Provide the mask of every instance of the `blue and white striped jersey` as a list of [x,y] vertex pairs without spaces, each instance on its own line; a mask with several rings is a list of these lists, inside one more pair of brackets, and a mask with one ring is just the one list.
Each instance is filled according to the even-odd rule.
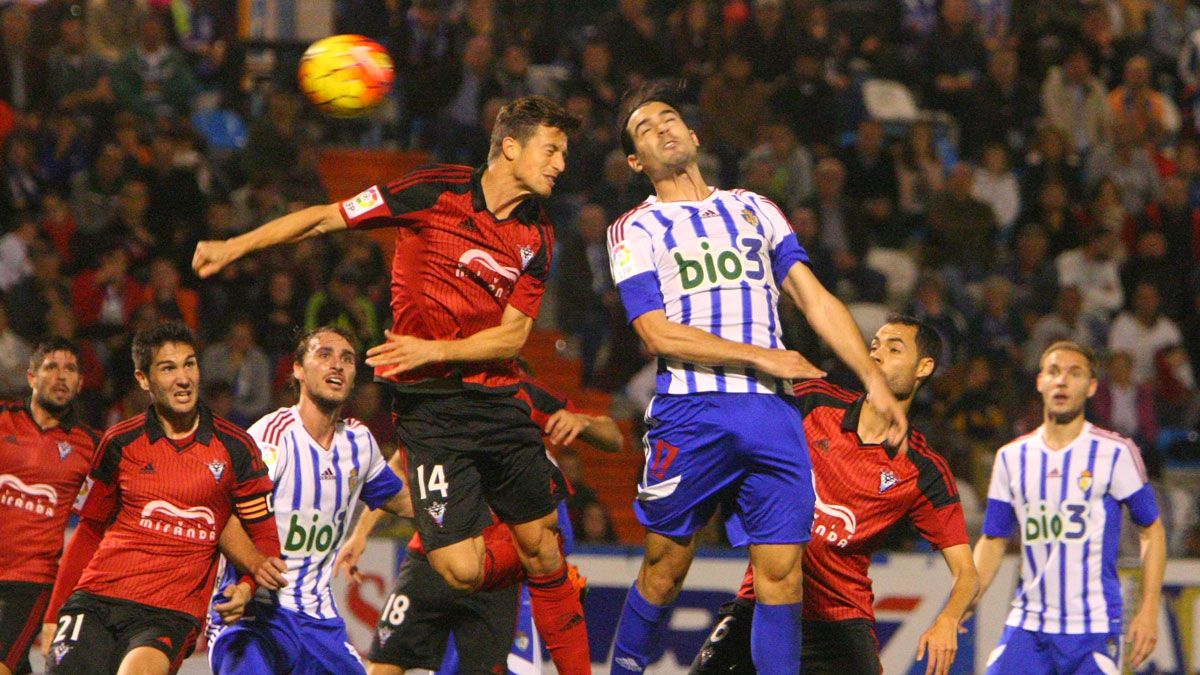
[[[338,423],[330,449],[323,449],[305,430],[296,407],[280,409],[263,417],[248,430],[258,444],[274,484],[274,505],[282,557],[287,566],[288,587],[276,592],[260,589],[256,598],[317,619],[337,618],[338,612],[330,586],[334,559],[351,524],[359,499],[374,509],[380,507],[402,489],[403,483],[388,466],[369,430],[357,420],[347,418]],[[239,576],[231,565],[226,564],[222,582],[217,585],[216,592]]]
[[[668,320],[703,330],[732,341],[768,348],[781,348],[781,330],[777,309],[781,286],[793,264],[809,260],[780,209],[765,197],[743,190],[716,190],[704,201],[659,202],[654,195],[613,223],[608,234],[610,265],[630,322],[646,312],[663,309]],[[656,390],[661,394],[683,394],[705,392],[791,393],[791,383],[739,366],[705,366],[660,357]]]
[[1086,422],[1080,435],[1066,449],[1055,451],[1045,445],[1042,427],[1003,446],[997,453],[992,473],[983,533],[995,537],[1009,537],[1015,527],[1020,529],[1023,553],[1020,586],[1006,624],[1037,632],[1075,634],[1120,632],[1122,627],[1122,602],[1117,570],[1122,504],[1129,508],[1134,523],[1145,527],[1158,519],[1158,510],[1137,446],[1130,440]]

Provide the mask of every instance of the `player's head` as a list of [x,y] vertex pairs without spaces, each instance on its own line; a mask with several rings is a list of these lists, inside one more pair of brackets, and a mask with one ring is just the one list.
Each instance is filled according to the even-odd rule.
[[1067,424],[1083,414],[1086,401],[1096,392],[1095,360],[1091,350],[1074,342],[1062,340],[1050,344],[1041,355],[1037,380],[1037,388],[1043,400],[1046,419],[1061,424]]
[[132,343],[132,353],[136,378],[141,388],[149,393],[156,408],[162,413],[177,415],[188,415],[194,411],[199,399],[200,376],[195,337],[187,326],[177,321],[167,321],[137,332]]
[[565,168],[568,141],[567,135],[579,127],[580,121],[556,102],[541,96],[530,96],[515,100],[504,106],[498,114],[492,131],[488,161],[490,167],[505,165],[520,185],[534,195],[545,198],[549,196],[556,180]]
[[662,84],[644,86],[626,95],[620,104],[619,115],[621,146],[633,171],[645,173],[652,181],[657,176],[680,172],[696,161],[699,145],[695,132],[687,126],[674,101],[677,88]]
[[930,324],[914,317],[905,315],[891,315],[870,342],[870,355],[883,372],[893,395],[902,401],[910,399],[922,384],[930,378],[936,370],[943,349],[941,336]]
[[345,329],[331,326],[322,326],[302,334],[297,342],[294,356],[293,373],[301,398],[310,400],[323,410],[331,411],[344,404],[353,390],[356,374],[357,356],[351,336]]
[[27,381],[31,389],[32,401],[55,416],[65,412],[79,393],[82,383],[80,350],[73,342],[61,337],[52,337],[40,343],[30,357],[27,375]]

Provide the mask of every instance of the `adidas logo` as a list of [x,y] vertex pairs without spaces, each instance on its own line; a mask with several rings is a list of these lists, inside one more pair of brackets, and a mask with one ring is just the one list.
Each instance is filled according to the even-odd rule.
[[155,474],[156,472],[153,462],[149,462],[144,466],[143,466],[139,473],[144,474]]
[[465,218],[457,225],[463,229],[472,232],[479,232],[479,229],[470,218]]
[[635,672],[642,672],[644,668],[632,658],[628,657],[619,657],[614,660],[616,664],[627,670]]
[[700,214],[700,218],[708,218],[717,217],[719,214],[715,210],[709,209]]
[[333,480],[336,478],[332,468],[326,468],[321,475],[322,480]]

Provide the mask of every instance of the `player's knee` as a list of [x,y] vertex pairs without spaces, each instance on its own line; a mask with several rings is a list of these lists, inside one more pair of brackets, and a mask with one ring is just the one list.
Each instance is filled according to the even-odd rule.
[[432,566],[448,585],[456,590],[470,591],[479,586],[483,580],[483,570],[479,562],[469,557],[459,558],[458,557],[448,560],[440,561]]
[[406,671],[402,667],[390,664],[377,663],[373,662],[369,662],[366,669],[368,675],[404,675]]
[[654,604],[666,604],[673,601],[681,591],[688,569],[686,562],[670,558],[661,558],[652,563],[648,560],[638,579],[639,590],[645,599]]
[[167,675],[170,670],[170,662],[166,654],[159,650],[151,647],[137,647],[129,652],[123,659],[118,671],[118,675]]
[[562,554],[556,520],[549,516],[535,523],[527,523],[512,527],[513,539],[526,570],[533,575],[551,574],[562,566]]

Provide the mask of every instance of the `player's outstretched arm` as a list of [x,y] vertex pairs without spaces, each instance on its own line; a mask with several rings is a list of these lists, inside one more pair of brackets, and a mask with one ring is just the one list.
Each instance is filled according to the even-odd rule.
[[191,266],[200,278],[206,278],[215,274],[229,264],[252,252],[280,244],[292,243],[321,234],[346,229],[347,225],[340,212],[338,203],[309,207],[273,220],[253,230],[227,240],[198,242]]
[[607,416],[594,416],[571,411],[563,408],[551,415],[543,430],[547,435],[552,443],[559,445],[568,445],[578,439],[604,452],[613,453],[620,451],[624,444],[624,437],[620,429],[612,418]]
[[869,403],[889,421],[887,440],[888,447],[899,448],[907,437],[908,425],[906,414],[891,392],[881,371],[870,357],[866,344],[851,314],[844,304],[824,287],[805,263],[795,263],[790,267],[782,288],[804,315],[814,330],[855,373],[866,387]]
[[1142,574],[1142,598],[1139,610],[1130,623],[1126,639],[1131,646],[1130,652],[1130,663],[1135,669],[1151,654],[1157,641],[1158,631],[1158,612],[1161,605],[1161,593],[1166,561],[1166,536],[1161,517],[1147,526],[1138,528],[1143,569]]
[[743,366],[757,369],[776,377],[791,379],[822,377],[827,373],[817,368],[797,352],[779,349],[769,349],[724,339],[707,331],[670,321],[663,310],[657,309],[642,313],[633,320],[632,325],[649,352],[653,355],[701,365],[716,366]]
[[[344,570],[348,577],[358,583],[362,583],[363,579],[357,568],[357,562],[365,549],[368,537],[383,516],[385,510],[364,508],[354,528],[343,544],[335,559],[333,575],[335,577]],[[411,515],[411,500],[409,510]]]
[[230,517],[218,540],[218,548],[238,570],[259,586],[273,590],[278,590],[287,585],[285,574],[287,570],[286,564],[280,558],[263,555],[250,538],[237,517]]
[[386,376],[413,370],[432,363],[455,362],[482,362],[504,360],[515,358],[523,347],[533,326],[533,319],[509,304],[505,309],[500,325],[485,329],[461,340],[427,340],[384,331],[387,341],[368,350],[366,364],[373,367],[393,366],[380,374]]
[[957,636],[961,620],[974,599],[978,588],[978,577],[972,557],[972,552],[969,544],[960,544],[942,549],[943,556],[954,580],[947,603],[932,625],[921,637],[918,645],[917,660],[925,659],[925,652],[930,653],[925,675],[944,675],[949,672],[957,654]]

